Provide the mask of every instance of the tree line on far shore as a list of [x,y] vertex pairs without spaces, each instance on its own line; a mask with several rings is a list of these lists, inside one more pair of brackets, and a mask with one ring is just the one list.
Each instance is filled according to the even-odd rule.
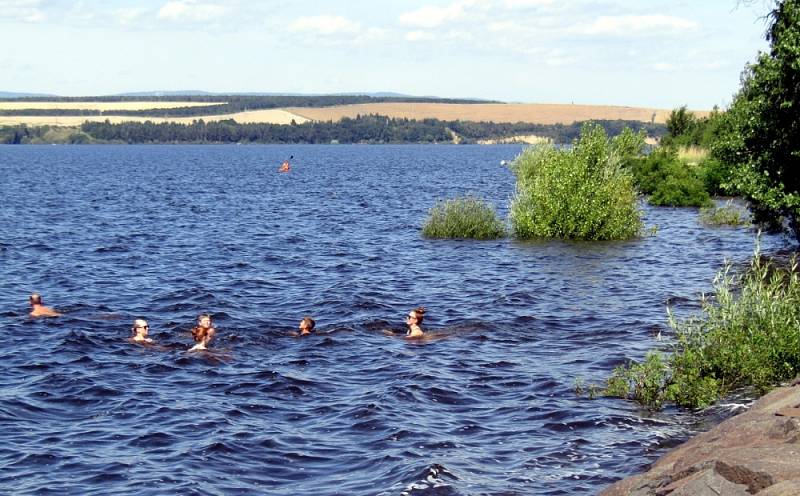
[[[460,143],[473,143],[479,140],[504,138],[522,135],[536,135],[558,143],[569,143],[580,135],[581,123],[547,125],[543,124],[458,121],[445,121],[437,119],[415,120],[374,115],[364,115],[333,122],[310,122],[299,124],[294,122],[286,125],[262,123],[240,124],[232,120],[205,122],[201,119],[190,124],[139,122],[112,123],[107,120],[102,122],[86,122],[78,128],[62,128],[46,126],[33,127],[24,125],[0,127],[0,144],[53,143],[115,143],[138,144],[163,143],[257,143],[284,144],[377,143],[452,143],[455,135]],[[610,135],[617,135],[626,127],[657,137],[666,134],[666,126],[635,121],[607,120],[597,122]]]

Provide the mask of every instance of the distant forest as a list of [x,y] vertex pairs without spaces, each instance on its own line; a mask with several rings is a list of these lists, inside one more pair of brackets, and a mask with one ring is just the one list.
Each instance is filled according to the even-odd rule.
[[501,103],[496,101],[465,99],[454,99],[415,97],[376,97],[364,95],[322,95],[316,96],[302,95],[298,96],[282,95],[257,96],[253,95],[220,95],[176,96],[121,96],[87,97],[36,97],[0,99],[0,101],[27,102],[128,102],[179,101],[217,103],[215,105],[137,110],[119,110],[107,111],[87,109],[0,109],[0,115],[57,116],[119,115],[153,117],[195,117],[225,114],[247,111],[288,107],[325,107],[330,106],[388,102],[403,103],[439,103],[462,104]]
[[[79,127],[65,128],[46,126],[31,127],[24,125],[0,127],[0,144],[49,143],[116,143],[137,144],[160,143],[250,143],[290,144],[371,143],[453,143],[454,133],[462,143],[474,143],[479,140],[496,139],[521,135],[535,135],[548,138],[557,143],[569,143],[579,135],[582,123],[548,125],[524,123],[504,123],[457,121],[446,121],[435,119],[414,120],[376,115],[364,115],[333,122],[312,122],[284,125],[261,123],[240,124],[232,120],[212,122],[197,120],[191,124],[139,122],[113,124],[109,122],[86,122]],[[638,121],[602,120],[598,122],[610,136],[618,135],[625,126],[637,131],[644,129],[647,135],[660,137],[666,134],[666,126],[659,124],[642,123]]]

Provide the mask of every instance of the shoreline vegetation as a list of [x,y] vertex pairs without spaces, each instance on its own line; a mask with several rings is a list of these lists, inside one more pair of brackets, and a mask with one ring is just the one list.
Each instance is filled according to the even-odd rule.
[[[360,115],[355,118],[346,117],[336,122],[291,122],[287,124],[253,123],[241,123],[231,120],[205,122],[201,118],[188,124],[169,122],[136,122],[86,121],[78,126],[29,126],[24,124],[15,126],[0,126],[0,144],[231,144],[235,143],[288,144],[477,144],[493,140],[516,139],[524,141],[534,135],[540,140],[552,143],[569,143],[578,137],[583,123],[559,124],[504,123],[461,121],[443,121],[436,119],[413,120],[376,115]],[[663,136],[667,130],[664,125],[615,120],[611,121],[594,121],[610,135],[616,135],[627,127],[657,137]]]
[[[643,131],[653,144],[667,133],[668,110],[617,106],[562,104],[523,104],[486,101],[431,98],[375,97],[360,95],[283,96],[231,95],[177,97],[72,97],[0,99],[0,144],[211,143],[305,143],[313,144],[360,143],[426,143],[487,144],[513,143],[532,144],[547,143],[566,144],[577,138],[583,122],[596,121],[613,137],[625,127]],[[691,114],[699,119],[708,113],[699,111]]]

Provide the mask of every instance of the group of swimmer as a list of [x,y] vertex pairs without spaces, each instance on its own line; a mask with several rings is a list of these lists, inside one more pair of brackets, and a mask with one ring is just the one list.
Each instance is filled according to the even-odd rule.
[[[190,332],[195,343],[188,351],[203,351],[208,349],[208,345],[215,338],[216,330],[213,325],[211,314],[200,314],[195,325]],[[406,317],[407,331],[405,337],[410,338],[420,338],[424,336],[424,332],[421,327],[426,309],[421,306],[410,311]],[[148,336],[149,332],[149,326],[147,320],[140,318],[136,318],[132,326],[129,341],[140,344],[151,344],[155,341]],[[40,293],[32,293],[29,299],[31,310],[29,314],[32,317],[57,317],[63,315],[51,308],[44,305]],[[299,323],[297,332],[291,332],[292,336],[306,336],[314,333],[316,322],[311,316],[305,316]]]

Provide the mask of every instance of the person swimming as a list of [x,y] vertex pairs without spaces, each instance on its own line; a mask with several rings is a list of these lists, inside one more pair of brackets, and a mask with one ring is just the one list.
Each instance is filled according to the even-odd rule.
[[51,308],[44,306],[41,295],[38,293],[32,293],[29,298],[29,302],[31,306],[31,312],[28,314],[32,317],[55,317],[63,315]]
[[132,335],[130,341],[137,343],[153,343],[153,339],[148,337],[149,330],[149,326],[146,320],[142,319],[135,319],[132,328]]
[[213,325],[210,314],[201,314],[198,318],[196,326],[191,331],[193,339],[196,343],[189,351],[207,350],[207,345],[213,340],[217,330],[213,327]]
[[312,334],[315,328],[315,320],[309,316],[305,316],[300,322],[298,327],[300,336]]
[[426,311],[424,307],[420,306],[410,312],[406,317],[406,322],[408,329],[406,336],[408,338],[415,338],[422,337],[424,333],[421,327],[420,327],[423,321],[424,315]]

